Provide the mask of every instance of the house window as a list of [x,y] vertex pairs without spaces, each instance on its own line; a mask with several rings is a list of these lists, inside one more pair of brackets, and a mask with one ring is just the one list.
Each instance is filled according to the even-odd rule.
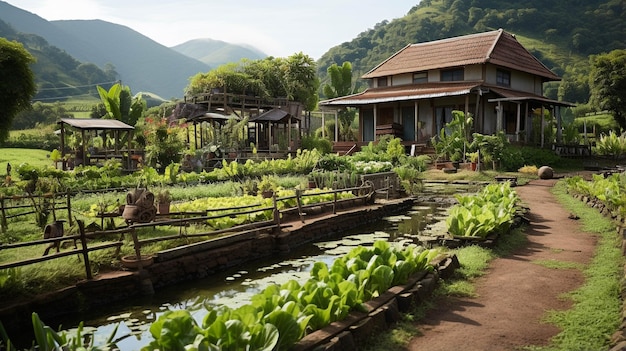
[[428,77],[427,72],[416,72],[418,73],[413,73],[413,83],[416,84],[423,83],[427,83],[428,79]]
[[384,87],[388,86],[387,79],[387,77],[379,77],[377,81],[377,86],[380,87]]
[[510,71],[503,70],[499,69],[497,69],[496,76],[496,83],[499,87],[500,86],[510,87],[510,81],[511,75]]
[[464,69],[462,68],[456,68],[458,69],[442,70],[441,73],[441,81],[463,81],[464,79]]

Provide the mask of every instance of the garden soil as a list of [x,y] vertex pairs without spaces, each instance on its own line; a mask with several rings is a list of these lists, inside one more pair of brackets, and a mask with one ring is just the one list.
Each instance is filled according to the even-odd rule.
[[556,180],[535,180],[526,185],[515,188],[518,194],[530,209],[528,216],[530,223],[526,230],[528,244],[507,256],[495,259],[490,263],[487,274],[475,280],[477,297],[469,298],[450,297],[442,298],[418,325],[421,335],[413,337],[408,347],[409,351],[461,350],[470,351],[519,350],[526,346],[535,345],[539,346],[548,345],[551,338],[560,331],[556,326],[541,322],[549,310],[567,310],[573,304],[562,295],[583,285],[584,277],[580,270],[547,268],[539,262],[553,260],[586,264],[592,259],[597,239],[591,234],[582,232],[580,223],[569,214],[557,201],[550,191]]

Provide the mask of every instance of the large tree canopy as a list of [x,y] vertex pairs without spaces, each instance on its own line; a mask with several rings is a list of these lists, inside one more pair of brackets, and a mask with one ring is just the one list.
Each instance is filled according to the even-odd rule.
[[250,93],[265,98],[286,97],[291,100],[302,102],[307,110],[314,110],[318,101],[317,91],[319,87],[319,80],[316,74],[316,65],[314,60],[305,54],[299,53],[286,58],[279,58],[269,57],[258,60],[242,60],[237,63],[229,63],[218,67],[206,73],[200,73],[191,78],[190,83],[186,89],[186,93],[191,95],[207,92],[213,89],[223,89],[227,92],[237,94],[246,94]]
[[4,141],[8,136],[14,118],[20,111],[28,109],[32,98],[36,92],[36,87],[33,74],[29,64],[34,61],[33,56],[19,43],[0,38],[0,141]]
[[591,57],[591,64],[592,68],[590,76],[591,99],[591,103],[598,108],[608,110],[613,113],[614,118],[621,128],[626,128],[626,50],[614,50],[606,54],[603,54]]

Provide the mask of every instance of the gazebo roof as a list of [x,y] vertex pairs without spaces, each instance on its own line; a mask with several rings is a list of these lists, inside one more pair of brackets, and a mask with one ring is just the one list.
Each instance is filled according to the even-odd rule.
[[257,116],[250,118],[250,122],[262,122],[285,123],[289,123],[289,120],[292,119],[292,121],[299,121],[300,119],[283,110],[278,108],[274,108],[263,113]]
[[134,127],[122,122],[118,120],[110,119],[92,119],[62,118],[57,124],[66,124],[72,127],[82,130],[123,130],[127,131],[136,129]]

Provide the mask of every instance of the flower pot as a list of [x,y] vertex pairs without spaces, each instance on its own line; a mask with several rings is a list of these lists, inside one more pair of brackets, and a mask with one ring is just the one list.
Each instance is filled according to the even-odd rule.
[[124,267],[128,268],[135,269],[139,268],[140,263],[142,267],[146,267],[150,265],[154,262],[154,260],[153,256],[145,255],[141,255],[140,259],[138,261],[136,256],[134,255],[128,255],[130,256],[125,256],[121,257],[121,262]]
[[477,167],[477,163],[475,162],[471,162],[471,169],[472,171],[476,171]]
[[158,203],[158,213],[161,214],[169,214],[170,212],[170,202],[166,202],[164,203]]

